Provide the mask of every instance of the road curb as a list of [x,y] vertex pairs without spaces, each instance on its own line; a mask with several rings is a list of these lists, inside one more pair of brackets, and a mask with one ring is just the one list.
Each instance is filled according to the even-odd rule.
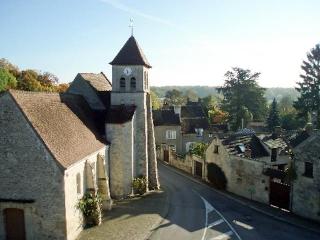
[[[231,196],[224,192],[218,190],[211,187],[210,189],[215,192],[236,202],[240,204],[250,208],[256,211],[273,218],[277,220],[294,226],[297,227],[310,231],[320,234],[320,230],[318,230],[304,226],[304,225],[299,224],[289,221],[284,218],[275,215],[260,209],[245,202]],[[208,187],[208,185],[201,181],[192,177],[186,173],[182,172],[181,170],[177,169],[170,165],[166,163],[162,162],[159,161],[160,164],[169,169],[180,175],[185,177],[194,182]]]

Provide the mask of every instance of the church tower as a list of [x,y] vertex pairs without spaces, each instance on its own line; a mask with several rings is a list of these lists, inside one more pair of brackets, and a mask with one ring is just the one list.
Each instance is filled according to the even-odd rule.
[[[128,115],[128,113],[134,109],[134,113],[132,119],[132,165],[125,160],[123,168],[132,166],[132,177],[145,176],[148,180],[150,188],[159,188],[158,175],[156,161],[154,131],[152,116],[152,110],[150,94],[149,75],[149,71],[151,67],[142,50],[133,36],[131,36],[110,64],[112,65],[112,81],[111,104],[111,109],[116,108],[121,108],[124,115]],[[120,151],[125,150],[128,156],[127,148],[131,146],[122,145]],[[116,161],[123,161],[122,157],[118,156]],[[114,159],[110,155],[110,162],[112,163]],[[114,147],[110,138],[111,144],[110,148]],[[112,183],[112,175],[110,180]]]

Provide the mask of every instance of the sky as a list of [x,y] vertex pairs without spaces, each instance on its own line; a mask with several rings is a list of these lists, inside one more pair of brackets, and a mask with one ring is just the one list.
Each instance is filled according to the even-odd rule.
[[151,85],[157,86],[172,85],[198,85],[219,86],[224,83],[224,74],[233,67],[239,67],[261,73],[259,84],[264,87],[295,87],[301,72],[300,66],[308,51],[320,42],[320,0],[314,0],[179,0],[34,0],[0,0],[0,58],[5,58],[23,69],[36,69],[53,73],[63,82],[71,82],[78,72],[105,72],[111,79],[111,68],[109,64],[130,36],[130,18],[134,19],[134,35],[153,67],[150,73]]

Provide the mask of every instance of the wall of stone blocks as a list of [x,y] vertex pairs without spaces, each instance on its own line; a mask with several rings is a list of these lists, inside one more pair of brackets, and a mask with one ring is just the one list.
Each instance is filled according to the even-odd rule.
[[[295,169],[296,167],[297,179],[293,182],[292,195],[292,210],[295,214],[318,221],[320,222],[320,160],[319,162],[320,156],[319,152],[320,146],[320,138],[319,133],[315,133],[315,134],[302,143],[294,149]],[[313,178],[308,177],[304,175],[305,171],[305,162],[309,162],[313,163]]]
[[[265,163],[254,160],[229,155],[219,139],[215,138],[212,142],[208,148],[206,152],[206,159],[207,163],[211,162],[217,164],[224,172],[228,182],[227,185],[227,191],[231,192],[244,197],[260,202],[264,203],[269,204],[269,177],[262,174]],[[214,153],[214,147],[215,145],[219,146],[219,153]]]
[[[81,231],[83,227],[83,223],[82,214],[76,207],[78,200],[82,198],[87,189],[86,178],[85,165],[86,163],[91,166],[94,186],[97,190],[97,183],[98,179],[97,172],[97,163],[98,155],[104,156],[106,152],[106,148],[105,147],[100,150],[88,156],[67,169],[64,176],[65,186],[65,200],[66,216],[66,220],[67,240],[74,240]],[[80,182],[81,189],[80,193],[77,192],[77,174],[80,174],[81,184]],[[107,193],[110,189],[106,189]],[[108,187],[108,185],[105,186]]]
[[17,106],[9,93],[5,93],[0,98],[0,174],[0,198],[5,199],[22,200],[27,199],[34,200],[35,203],[23,204],[6,201],[0,202],[0,239],[5,239],[5,230],[3,214],[4,209],[10,207],[15,207],[24,209],[27,227],[27,235],[28,239],[63,239],[66,237],[65,222],[65,213],[63,171],[57,164],[42,142],[38,137]]
[[125,197],[132,194],[132,180],[135,175],[134,148],[134,118],[133,120],[122,124],[106,124],[107,140],[111,143],[109,149],[109,157],[110,177],[109,175],[110,193],[112,198],[120,198]]

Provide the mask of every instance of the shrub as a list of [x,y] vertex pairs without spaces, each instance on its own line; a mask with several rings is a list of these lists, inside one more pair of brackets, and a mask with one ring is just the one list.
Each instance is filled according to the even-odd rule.
[[101,220],[101,216],[102,200],[99,194],[87,193],[77,202],[76,208],[80,210],[82,213],[85,219],[86,223],[85,225],[99,225]]
[[209,182],[216,188],[221,190],[225,190],[227,185],[227,181],[226,177],[224,173],[220,167],[214,163],[209,163],[207,164],[208,178]]
[[208,144],[202,143],[194,143],[189,151],[190,154],[196,155],[204,159],[206,154],[206,151],[208,147]]
[[133,179],[132,186],[135,194],[143,195],[146,192],[147,188],[147,180],[145,176],[140,176],[138,177]]

